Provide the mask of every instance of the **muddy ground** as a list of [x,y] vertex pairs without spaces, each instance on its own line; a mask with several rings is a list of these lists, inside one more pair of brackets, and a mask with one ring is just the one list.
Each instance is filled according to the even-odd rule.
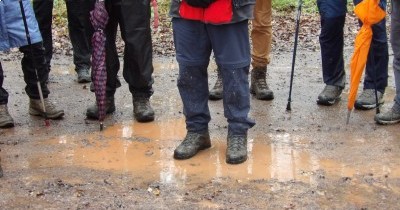
[[[172,158],[173,151],[185,135],[185,128],[182,106],[176,85],[178,70],[174,57],[156,55],[154,61],[154,94],[151,101],[156,113],[156,121],[149,123],[137,123],[132,117],[132,99],[125,81],[117,91],[116,96],[117,111],[105,119],[105,131],[100,132],[98,122],[85,119],[85,109],[96,101],[88,85],[77,83],[71,56],[55,55],[49,83],[52,98],[66,113],[64,119],[59,121],[51,120],[49,127],[44,126],[44,120],[28,115],[28,98],[25,93],[23,78],[17,55],[3,56],[2,60],[6,75],[4,87],[10,92],[9,110],[16,123],[14,128],[0,130],[1,163],[4,171],[4,177],[0,179],[0,207],[4,209],[187,209],[400,209],[400,140],[399,125],[387,126],[376,125],[373,120],[375,111],[353,111],[349,125],[345,124],[347,110],[346,106],[348,89],[344,90],[340,103],[331,107],[317,106],[316,99],[323,86],[319,50],[299,47],[293,93],[292,112],[286,112],[292,55],[290,51],[274,50],[268,76],[269,85],[276,95],[274,101],[260,101],[252,97],[250,116],[258,123],[249,132],[249,159],[241,165],[229,165],[225,163],[227,123],[223,115],[222,101],[210,101],[209,105],[213,119],[209,124],[213,147],[200,153],[190,160],[178,161]],[[393,71],[390,63],[389,84],[385,96],[384,111],[390,107],[394,94]],[[215,64],[209,66],[210,86],[215,82]],[[345,50],[346,59],[348,63],[352,49],[349,45]]]

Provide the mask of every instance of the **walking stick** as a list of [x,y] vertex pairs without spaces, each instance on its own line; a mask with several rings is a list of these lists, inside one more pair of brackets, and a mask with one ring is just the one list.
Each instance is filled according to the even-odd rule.
[[298,39],[299,30],[301,11],[303,1],[302,0],[298,0],[297,16],[296,21],[295,39],[294,42],[294,48],[292,61],[292,65],[290,81],[290,87],[288,101],[286,110],[289,111],[291,111],[291,98],[293,82],[294,72],[295,62],[297,49]]
[[37,70],[37,66],[34,58],[33,57],[33,53],[31,40],[29,31],[26,18],[25,12],[22,0],[19,0],[19,3],[21,11],[23,21],[26,35],[27,40],[29,48],[30,55],[32,59],[33,64],[35,71],[37,83],[38,90],[40,98],[42,104],[42,108],[44,113],[45,119],[45,125],[48,126],[49,126],[49,122],[46,111],[45,106],[42,89],[40,83],[38,74]]

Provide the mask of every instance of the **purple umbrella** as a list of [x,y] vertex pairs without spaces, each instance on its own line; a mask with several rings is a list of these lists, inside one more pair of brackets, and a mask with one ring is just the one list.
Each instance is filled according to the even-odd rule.
[[105,117],[106,113],[105,107],[106,99],[106,83],[107,79],[106,64],[106,57],[105,46],[106,38],[104,32],[104,30],[108,21],[108,14],[105,7],[104,0],[97,0],[95,4],[94,10],[90,12],[90,19],[94,29],[95,30],[92,39],[93,52],[92,53],[92,80],[94,84],[95,93],[98,110],[98,116],[100,123],[100,130],[103,130],[103,121]]

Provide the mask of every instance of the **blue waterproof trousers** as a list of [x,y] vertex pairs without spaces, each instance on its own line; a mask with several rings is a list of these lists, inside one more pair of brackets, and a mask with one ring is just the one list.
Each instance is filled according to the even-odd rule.
[[207,70],[212,50],[214,53],[215,59],[217,64],[221,70],[223,85],[223,94],[224,114],[228,122],[228,135],[246,135],[249,128],[254,126],[255,122],[247,117],[250,109],[250,100],[248,76],[250,63],[250,49],[248,27],[248,21],[244,21],[237,23],[222,25],[217,25],[205,24],[199,21],[194,21],[177,18],[172,18],[176,56],[179,66],[178,88],[183,102],[183,112],[186,118],[186,127],[189,132],[201,133],[208,129],[208,124],[211,119],[208,104],[208,79]]
[[[347,4],[347,0],[316,0],[321,18],[321,31],[319,39],[320,41],[322,61],[323,79],[327,85],[333,85],[343,87],[345,86],[345,75],[343,55],[343,47],[344,43],[343,34]],[[388,79],[388,47],[386,29],[386,21],[385,19],[372,27],[373,31],[373,38],[366,66],[366,72],[364,80],[364,89],[375,89],[375,80],[378,91],[384,93]],[[384,9],[386,9],[386,0],[380,0],[380,6]],[[353,0],[354,4],[358,4],[362,0]]]

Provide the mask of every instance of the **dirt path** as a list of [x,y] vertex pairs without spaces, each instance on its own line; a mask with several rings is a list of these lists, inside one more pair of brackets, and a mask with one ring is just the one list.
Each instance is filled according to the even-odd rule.
[[[316,105],[317,95],[323,87],[320,69],[319,52],[300,51],[296,72],[291,113],[285,112],[288,93],[291,53],[274,53],[273,62],[269,68],[269,83],[275,94],[275,101],[265,102],[251,98],[252,108],[250,115],[258,123],[249,133],[249,160],[243,164],[235,166],[225,164],[226,126],[221,101],[209,103],[213,118],[209,126],[213,147],[186,161],[177,161],[172,158],[173,151],[185,134],[185,129],[181,103],[176,86],[177,66],[173,57],[155,58],[155,93],[151,100],[156,112],[156,122],[141,124],[133,121],[131,97],[126,82],[116,93],[117,111],[106,119],[106,129],[101,133],[97,122],[85,120],[85,109],[94,102],[94,95],[89,92],[88,85],[76,84],[71,57],[55,56],[50,83],[51,95],[67,113],[63,121],[51,121],[51,127],[44,127],[43,120],[27,115],[28,101],[18,60],[9,59],[3,63],[6,73],[5,87],[10,93],[9,109],[16,123],[15,129],[0,130],[0,147],[4,177],[0,179],[0,206],[10,209],[43,208],[78,209],[115,209],[119,208],[140,209],[298,209],[400,209],[400,135],[398,125],[382,127],[373,122],[374,111],[354,111],[349,126],[345,125],[347,90],[342,96],[343,101],[332,107],[323,107]],[[391,76],[389,86],[386,92],[384,109],[389,107],[394,95],[393,80]],[[215,81],[214,64],[209,67],[211,85]],[[351,50],[346,49],[347,61]],[[393,75],[391,64],[389,75]]]

